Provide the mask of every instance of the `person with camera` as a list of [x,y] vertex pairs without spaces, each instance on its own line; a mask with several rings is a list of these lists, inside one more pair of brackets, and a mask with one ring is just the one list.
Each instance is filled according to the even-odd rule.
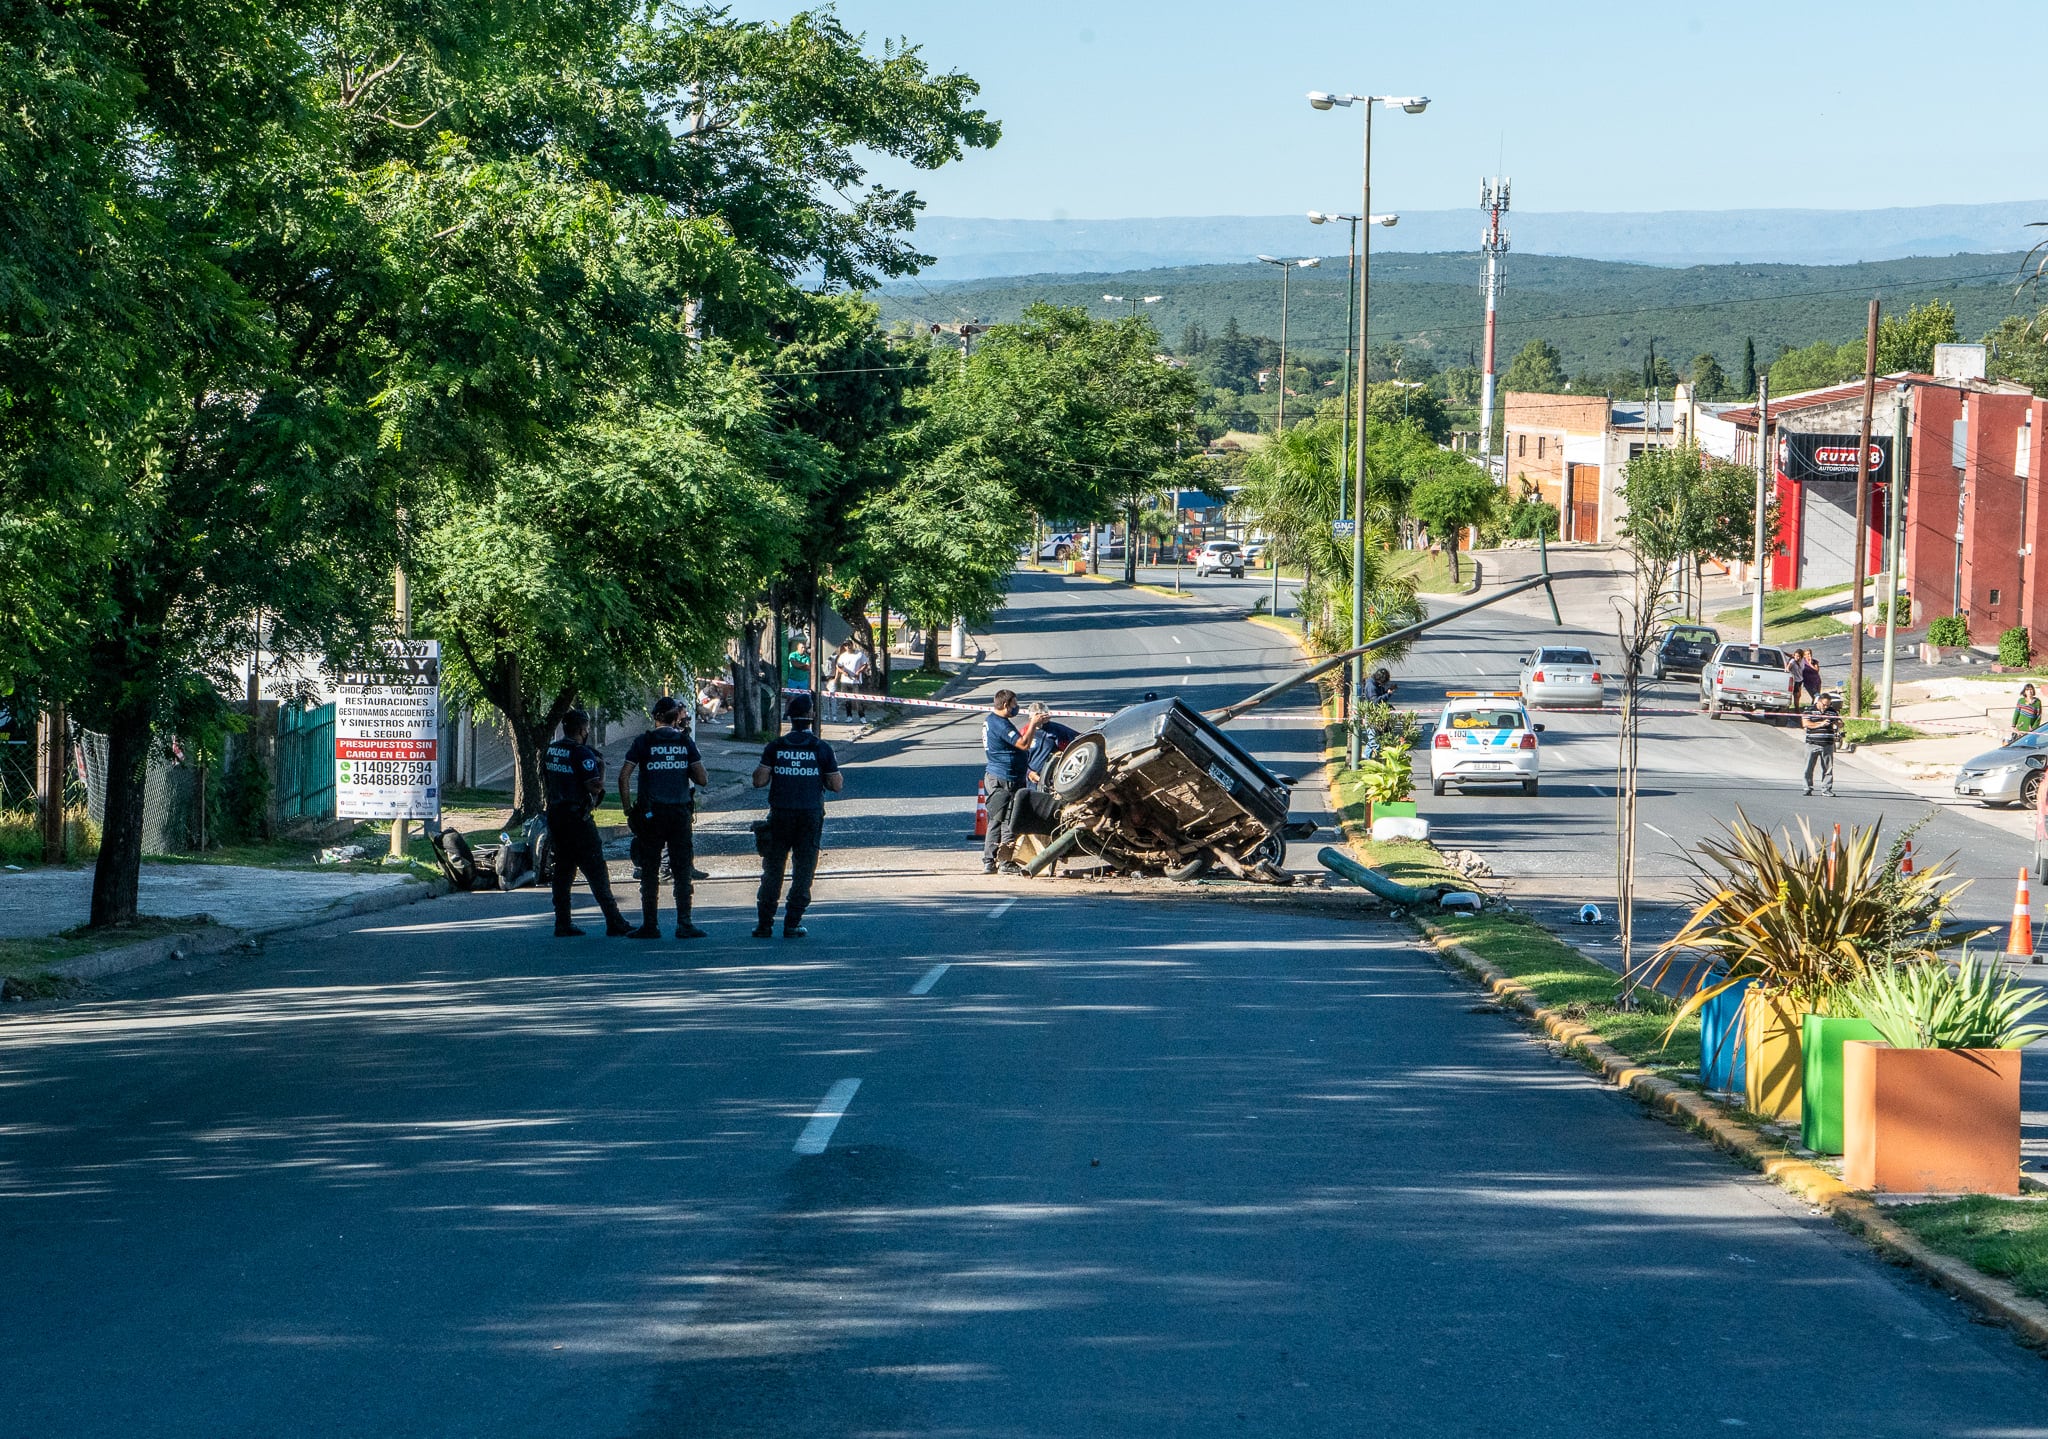
[[[673,697],[663,696],[650,710],[656,726],[633,740],[619,773],[619,798],[635,839],[636,861],[639,865],[643,922],[631,937],[646,939],[659,938],[660,881],[664,849],[667,853],[677,912],[676,939],[702,939],[707,933],[692,922],[693,839],[692,834],[692,785],[708,785],[708,775],[696,745],[682,725],[682,705]],[[636,773],[641,777],[637,800],[629,785]]]

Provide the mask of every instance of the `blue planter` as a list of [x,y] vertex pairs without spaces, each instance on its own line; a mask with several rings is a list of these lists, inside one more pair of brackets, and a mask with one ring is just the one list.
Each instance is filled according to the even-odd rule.
[[1744,996],[1752,981],[1746,979],[1738,982],[1708,1002],[1701,1010],[1701,1082],[1709,1090],[1743,1093],[1747,1078],[1746,1051],[1742,1020]]

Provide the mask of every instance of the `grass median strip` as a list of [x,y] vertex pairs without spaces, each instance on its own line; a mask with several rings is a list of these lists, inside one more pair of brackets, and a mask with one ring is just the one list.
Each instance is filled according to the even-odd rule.
[[2008,1281],[2022,1296],[2048,1301],[2048,1202],[1974,1196],[1955,1200],[1906,1206],[1886,1211],[1888,1216],[1930,1248],[1968,1263],[1979,1272]]

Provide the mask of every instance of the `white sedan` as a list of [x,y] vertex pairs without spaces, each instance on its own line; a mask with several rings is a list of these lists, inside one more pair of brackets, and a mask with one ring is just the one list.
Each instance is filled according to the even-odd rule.
[[1568,706],[1599,706],[1605,703],[1605,686],[1598,660],[1587,649],[1568,646],[1545,646],[1537,649],[1522,661],[1518,683],[1520,699],[1529,707]]
[[1544,726],[1532,724],[1519,696],[1513,692],[1451,692],[1437,722],[1430,748],[1432,793],[1441,797],[1449,786],[1520,784],[1525,796],[1539,793],[1540,749],[1538,737]]

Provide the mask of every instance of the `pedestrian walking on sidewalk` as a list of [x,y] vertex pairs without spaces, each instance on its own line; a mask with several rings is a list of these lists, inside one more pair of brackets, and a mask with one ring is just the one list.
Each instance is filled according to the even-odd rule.
[[[656,727],[635,738],[619,771],[619,799],[634,835],[640,874],[642,924],[631,936],[643,939],[660,938],[659,905],[663,853],[667,854],[677,914],[677,939],[704,938],[706,932],[692,923],[693,836],[692,785],[708,785],[708,774],[692,738],[681,726],[682,707],[674,697],[663,696],[650,710]],[[635,773],[641,777],[637,797],[630,789]]]
[[775,914],[781,898],[785,866],[791,869],[783,932],[785,938],[802,938],[808,933],[801,920],[809,905],[822,836],[825,792],[841,793],[845,781],[831,747],[811,730],[811,705],[808,695],[791,697],[786,712],[793,727],[791,732],[767,745],[751,779],[755,788],[769,788],[768,818],[756,827],[757,845],[763,860],[763,873],[757,896],[757,927],[751,932],[755,938],[772,938]]
[[603,759],[587,743],[589,720],[584,710],[572,709],[563,719],[561,736],[547,747],[543,757],[548,837],[554,855],[552,889],[556,937],[576,937],[585,933],[571,921],[571,895],[577,872],[581,871],[606,918],[606,935],[624,935],[632,932],[612,894],[601,841],[592,816],[593,805],[604,795]]
[[1807,749],[1804,793],[1810,797],[1814,792],[1815,773],[1818,768],[1825,796],[1834,795],[1834,754],[1844,727],[1830,695],[1817,698],[1815,709],[1807,714],[1802,722]]
[[998,873],[1019,874],[1023,872],[1007,851],[1014,840],[1009,819],[1017,796],[1028,784],[1029,760],[1039,719],[1032,715],[1021,728],[1013,721],[1018,709],[1017,695],[1009,689],[999,689],[992,698],[991,712],[985,717],[984,734],[987,824],[983,852],[983,873]]
[[2033,684],[2029,683],[2023,686],[2012,717],[2012,731],[2015,736],[2029,734],[2040,728],[2043,715],[2043,705]]

